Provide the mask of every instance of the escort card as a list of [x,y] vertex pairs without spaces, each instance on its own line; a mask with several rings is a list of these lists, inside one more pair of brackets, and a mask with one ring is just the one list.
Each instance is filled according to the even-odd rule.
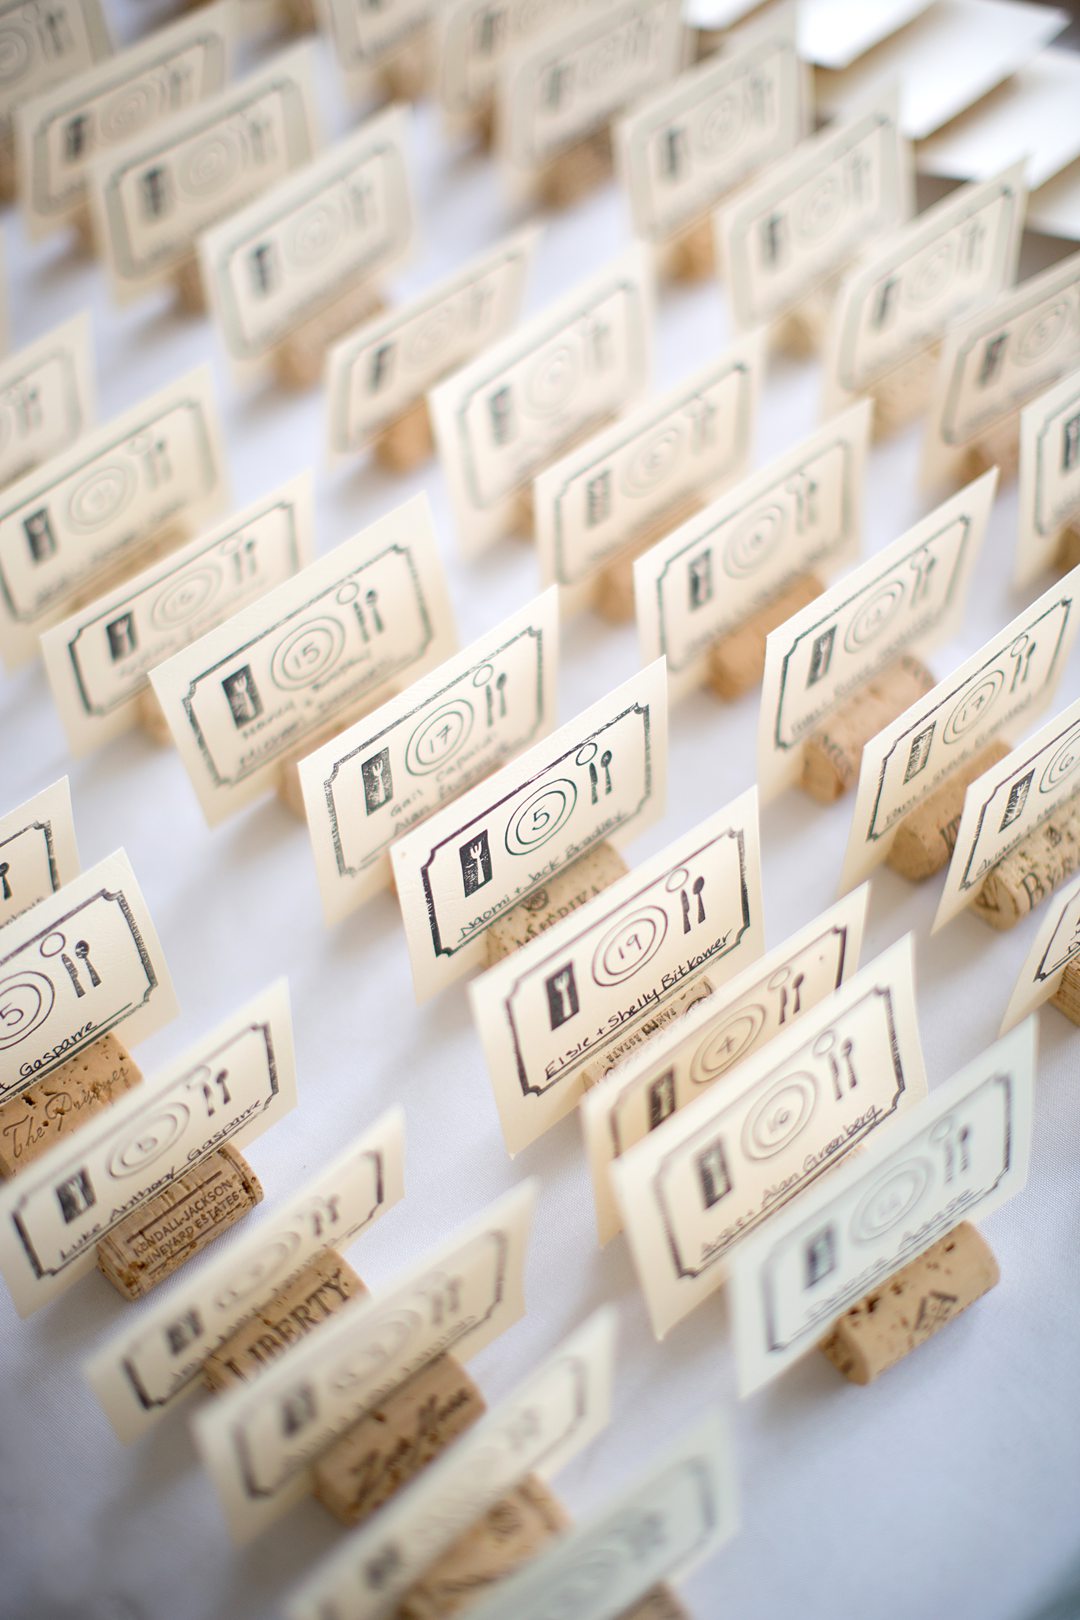
[[75,219],[86,203],[88,166],[102,154],[139,137],[173,115],[196,105],[223,90],[228,80],[233,41],[234,11],[228,3],[206,6],[168,26],[155,29],[132,47],[21,105],[16,120],[19,201],[30,237],[37,240]]
[[811,96],[808,72],[796,52],[794,6],[770,9],[762,23],[735,37],[721,55],[709,57],[639,104],[615,127],[617,168],[628,197],[634,234],[656,244],[663,244],[706,216],[730,190],[790,152],[806,133]]
[[673,698],[681,695],[704,679],[712,646],[803,575],[848,564],[857,556],[861,540],[863,485],[872,406],[863,401],[827,423],[648,549],[634,564],[634,586],[639,637],[645,662],[662,655],[667,658]]
[[85,1372],[118,1437],[126,1444],[134,1440],[199,1386],[204,1362],[277,1293],[292,1284],[310,1261],[329,1246],[341,1251],[397,1203],[404,1194],[404,1114],[395,1107],[311,1179],[281,1207],[214,1252],[189,1281],[185,1278],[115,1335],[90,1359]]
[[[64,777],[0,818],[0,930],[78,875],[79,861],[68,778]],[[5,1006],[0,1009],[0,1022],[7,1028],[11,1017]]]
[[38,651],[41,632],[70,614],[78,599],[110,584],[121,567],[134,568],[141,552],[166,537],[175,546],[224,507],[228,492],[223,445],[208,367],[200,367],[58,454],[6,490],[0,498],[0,654],[9,669],[30,661]]
[[851,122],[829,128],[801,143],[790,156],[774,164],[716,216],[717,259],[724,267],[733,319],[740,330],[775,320],[828,282],[862,250],[866,242],[904,222],[912,212],[913,184],[910,149],[899,133],[895,95]]
[[313,45],[304,42],[279,53],[267,64],[201,105],[175,115],[89,165],[87,178],[97,237],[115,298],[127,301],[170,279],[194,252],[198,235],[310,160],[318,144]]
[[663,1010],[704,977],[713,989],[746,961],[759,956],[763,941],[756,790],[751,790],[492,968],[470,986],[470,996],[509,1152],[516,1154],[575,1108],[585,1091],[584,1071],[649,1021],[663,1019]]
[[944,342],[935,402],[928,420],[923,446],[922,479],[928,488],[962,476],[971,449],[1070,369],[1075,369],[1080,350],[1080,253],[1076,253],[1000,296],[988,308],[949,329]]
[[209,824],[214,825],[272,788],[286,760],[316,741],[337,718],[344,727],[361,704],[374,706],[449,654],[455,640],[448,594],[425,496],[414,497],[150,671],[152,683]]
[[[1080,625],[1079,568],[1016,617],[1002,631],[867,743],[863,749],[853,821],[842,874],[842,889],[863,881],[888,854],[902,819],[941,785],[959,766],[976,755],[1002,729],[1022,717],[1029,719],[1053,700]],[[1013,804],[1009,822],[1015,819],[1024,807],[1022,800]]]
[[72,752],[81,756],[137,725],[152,691],[148,672],[308,563],[313,547],[311,476],[306,473],[93,601],[42,635],[42,653],[53,694]]
[[317,9],[320,28],[331,36],[339,64],[348,79],[363,81],[373,68],[380,66],[406,46],[416,43],[437,8],[436,0],[378,0],[375,5],[366,0],[318,0]]
[[1008,1031],[1039,1006],[1057,993],[1067,968],[1080,958],[1080,877],[1053,896],[1020,972],[1002,1022],[1001,1033]]
[[1056,810],[1080,794],[1080,698],[968,786],[953,852],[934,926],[934,932],[956,915],[973,899],[988,872]]
[[96,414],[91,324],[86,312],[57,327],[32,344],[24,346],[0,365],[0,489],[7,487],[71,445],[93,426]]
[[0,1189],[0,1264],[19,1314],[26,1317],[95,1266],[96,1246],[113,1228],[222,1145],[243,1146],[296,1105],[295,1077],[287,984],[282,979],[231,1017],[160,1075],[148,1080],[87,1122],[77,1134],[31,1163],[11,1183]]
[[644,393],[652,369],[652,280],[645,248],[635,247],[468,363],[432,391],[428,402],[463,553],[474,556],[513,530],[518,517],[519,497],[536,473],[570,445],[615,417]]
[[485,932],[493,922],[598,843],[638,834],[662,816],[666,787],[667,721],[666,675],[662,661],[653,664],[450,805],[392,846],[391,857],[418,1001],[423,1001],[486,960]]
[[534,524],[543,580],[570,589],[585,584],[659,520],[696,496],[703,499],[747,472],[764,366],[764,335],[755,332],[657,398],[650,399],[540,472],[533,486]]
[[13,1098],[121,1024],[129,1047],[163,1026],[179,1010],[158,936],[125,852],[119,850],[36,903],[3,931],[0,957],[0,1104]]
[[990,180],[960,187],[867,253],[865,260],[844,279],[831,313],[825,365],[825,410],[832,411],[887,381],[894,371],[940,340],[948,324],[991,302],[1014,280],[1026,199],[1022,160]]
[[203,280],[226,351],[235,369],[246,374],[269,361],[276,347],[308,318],[363,281],[376,282],[409,253],[414,231],[414,207],[406,146],[409,115],[403,107],[386,108],[297,173],[279,181],[198,238]]
[[426,293],[365,323],[330,349],[326,364],[328,442],[332,458],[356,454],[423,398],[429,389],[513,328],[519,316],[527,276],[540,232],[530,225],[474,259]]
[[759,735],[759,785],[766,802],[799,778],[803,743],[832,711],[903,652],[919,654],[954,634],[962,618],[974,566],[982,545],[997,482],[995,467],[934,510],[898,540],[863,563],[767,637]]
[[509,55],[539,32],[549,30],[583,11],[583,0],[501,0],[497,6],[490,0],[440,0],[433,12],[435,91],[447,121],[455,127],[479,121],[488,113],[502,66]]
[[597,9],[584,8],[558,26],[549,28],[511,53],[500,71],[496,92],[496,129],[499,158],[514,190],[528,195],[550,164],[563,157],[573,162],[573,149],[608,126],[614,115],[673,78],[686,58],[681,0],[608,0]]
[[866,886],[844,899],[762,959],[758,960],[650,1038],[649,1042],[621,1062],[583,1096],[581,1119],[591,1171],[600,1243],[606,1244],[622,1227],[610,1165],[723,1076],[839,988],[858,969],[868,894]]
[[12,143],[16,112],[24,103],[54,86],[64,84],[113,52],[113,46],[100,0],[52,0],[45,11],[36,0],[2,0],[0,7],[0,27],[5,43],[5,68],[0,96],[0,143]]
[[1020,412],[1020,531],[1014,579],[1016,586],[1029,586],[1042,572],[1058,563],[1062,539],[1069,530],[1080,531],[1080,370],[1075,370]]
[[1022,1189],[1027,1179],[1031,1140],[1036,1039],[1033,1020],[994,1045],[910,1112],[877,1141],[768,1225],[737,1253],[732,1268],[734,1330],[740,1394],[753,1394],[817,1344],[847,1309],[965,1220],[986,1216]]
[[614,1366],[616,1315],[610,1307],[597,1312],[536,1368],[515,1390],[431,1463],[380,1512],[375,1523],[359,1527],[320,1565],[286,1607],[291,1620],[381,1620],[440,1557],[506,1495],[533,1473],[547,1480],[597,1437],[609,1423]]
[[392,883],[389,849],[395,840],[552,729],[557,711],[558,595],[551,590],[302,761],[300,779],[326,920],[335,923]]
[[529,1180],[517,1186],[391,1287],[372,1299],[350,1302],[317,1332],[300,1341],[250,1383],[237,1385],[194,1416],[193,1431],[198,1449],[218,1491],[229,1528],[237,1540],[248,1542],[309,1490],[309,1466],[344,1430],[381,1404],[392,1391],[444,1352],[470,1358],[519,1319],[524,1311],[524,1261],[538,1184]]
[[708,1090],[613,1163],[612,1174],[627,1236],[658,1339],[725,1282],[729,1256],[738,1243],[927,1092],[916,1018],[912,937],[908,934],[745,1062],[727,1084]]

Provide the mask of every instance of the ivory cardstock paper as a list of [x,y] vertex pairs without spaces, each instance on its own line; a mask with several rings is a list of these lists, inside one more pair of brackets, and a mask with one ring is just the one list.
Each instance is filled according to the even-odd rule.
[[966,761],[972,758],[1006,727],[1039,713],[1052,699],[1063,674],[1078,630],[1080,572],[1079,568],[1013,619],[1004,629],[864,746],[853,818],[842,876],[842,889],[862,881],[887,857],[901,821]]
[[1080,253],[1076,253],[1000,296],[984,310],[950,328],[944,341],[935,401],[927,421],[923,447],[922,478],[928,488],[961,477],[970,451],[1068,370],[1075,369],[1080,353]]
[[617,416],[642,395],[649,382],[652,360],[652,277],[645,248],[638,245],[469,362],[431,391],[429,407],[463,553],[474,556],[513,530],[519,518],[520,495],[538,471],[573,443]]
[[358,453],[412,407],[422,402],[428,390],[513,328],[519,316],[527,277],[541,230],[530,225],[470,262],[426,293],[369,321],[334,345],[326,361],[327,433],[333,459]]
[[551,590],[301,761],[300,779],[325,916],[335,923],[392,883],[390,847],[395,840],[552,729],[557,714],[558,594]]
[[486,930],[503,914],[543,886],[548,879],[605,840],[621,841],[651,826],[663,813],[666,782],[667,732],[666,676],[662,661],[648,667],[392,846],[391,857],[418,1001],[427,999],[486,960]]
[[804,742],[831,712],[903,652],[919,655],[955,632],[961,619],[997,483],[996,467],[935,509],[899,539],[861,565],[767,636],[759,735],[759,785],[766,802],[798,779]]
[[177,1003],[162,948],[126,855],[121,849],[60,887],[5,927],[0,945],[0,1104],[15,1097],[111,1031],[122,1028],[124,1042],[130,1046],[162,1027],[177,1012]]
[[97,1241],[221,1145],[243,1146],[296,1105],[295,1074],[287,984],[282,979],[230,1017],[161,1074],[151,1078],[94,1117],[75,1134],[33,1162],[0,1191],[0,1265],[20,1315],[26,1317],[95,1266]]
[[667,659],[672,695],[678,698],[705,678],[710,648],[802,575],[841,567],[855,560],[861,543],[863,486],[872,408],[865,400],[824,424],[806,439],[734,487],[635,559],[634,580],[638,633],[645,662],[662,655]]
[[264,593],[289,578],[309,561],[313,548],[311,476],[306,473],[87,604],[42,635],[42,653],[53,694],[72,752],[81,756],[137,725],[151,699],[150,670]]
[[257,1310],[295,1281],[308,1263],[329,1247],[341,1252],[399,1201],[404,1191],[404,1114],[395,1107],[315,1175],[287,1202],[219,1249],[190,1279],[185,1277],[106,1342],[86,1365],[86,1376],[119,1438],[126,1444],[136,1439],[201,1384],[203,1365]]
[[35,342],[18,350],[0,365],[0,490],[15,482],[80,439],[94,424],[96,409],[91,322],[87,312],[59,326]]
[[320,1566],[286,1606],[290,1620],[381,1620],[447,1549],[468,1532],[499,1500],[534,1473],[547,1480],[600,1434],[610,1419],[616,1320],[614,1309],[604,1308],[589,1319],[456,1443],[422,1470],[409,1489],[399,1494],[371,1525],[362,1525]]
[[556,28],[562,21],[584,13],[590,0],[506,0],[496,8],[487,0],[442,0],[434,7],[435,51],[435,91],[445,117],[452,127],[471,124],[484,115],[491,104],[502,65],[512,52],[540,32]]
[[194,254],[198,235],[311,160],[319,143],[314,74],[314,45],[305,42],[277,53],[269,63],[200,105],[179,113],[90,164],[87,176],[96,234],[114,296],[122,302],[135,298],[171,277]]
[[995,1044],[895,1124],[868,1148],[786,1210],[738,1251],[732,1265],[733,1316],[740,1394],[751,1395],[816,1346],[846,1310],[965,1220],[986,1216],[1022,1189],[1027,1178],[1031,1142],[1036,1043],[1033,1020]]
[[738,197],[715,215],[718,258],[724,264],[733,318],[739,331],[777,319],[833,278],[875,237],[903,223],[912,213],[913,185],[910,149],[899,133],[895,95],[851,121],[815,134],[740,190]]
[[990,302],[1014,281],[1026,199],[1022,161],[989,180],[959,188],[868,252],[865,262],[844,279],[832,310],[825,361],[825,409],[833,410],[885,381],[896,370],[940,340],[948,323]]
[[[798,16],[799,26],[798,39],[800,54],[809,62],[821,67],[836,69],[845,68],[882,41],[886,40],[927,8],[932,0],[877,0],[870,7],[861,0],[799,0]],[[706,7],[710,0],[699,0]]]
[[763,941],[756,792],[751,790],[491,969],[470,986],[470,997],[509,1152],[517,1153],[576,1107],[585,1091],[585,1071],[704,978],[714,988],[745,962],[759,955]]
[[15,117],[20,106],[54,86],[63,84],[112,54],[113,48],[101,0],[52,0],[45,11],[36,0],[4,0],[0,7],[0,29],[6,42],[4,79],[0,94],[0,142],[11,144],[15,133]]
[[1080,531],[1080,370],[1075,371],[1020,411],[1020,530],[1014,577],[1016,586],[1028,586],[1042,573],[1057,563],[1063,538],[1069,530]]
[[72,221],[86,205],[88,165],[104,153],[142,136],[175,113],[187,110],[223,90],[229,78],[235,11],[228,3],[208,5],[166,27],[155,29],[138,43],[23,104],[15,115],[20,205],[30,238],[39,239]]
[[606,1244],[622,1227],[611,1171],[612,1163],[758,1050],[838,989],[858,969],[868,894],[866,887],[847,897],[760,960],[756,960],[682,1016],[655,1033],[643,1047],[612,1068],[602,1080],[584,1095],[581,1118],[592,1179],[600,1243]]
[[410,253],[414,232],[414,209],[407,149],[409,114],[404,107],[391,107],[377,114],[321,156],[276,184],[199,236],[199,251],[203,279],[225,349],[235,370],[244,376],[267,366],[275,350],[298,326],[361,282],[370,282],[374,291],[383,277]]
[[1080,877],[1050,898],[1032,945],[1025,959],[1002,1021],[1001,1034],[1005,1033],[1057,993],[1068,966],[1080,960]]
[[665,243],[708,214],[728,192],[771,163],[788,154],[807,132],[810,90],[807,70],[796,52],[794,5],[770,9],[763,22],[733,40],[730,48],[699,63],[635,107],[615,128],[617,168],[628,197],[634,234],[657,244]]
[[250,1540],[306,1494],[310,1484],[310,1464],[343,1432],[439,1355],[449,1352],[467,1360],[518,1320],[524,1312],[524,1266],[537,1183],[521,1183],[390,1288],[371,1299],[350,1302],[316,1333],[306,1336],[252,1381],[226,1392],[197,1414],[192,1424],[196,1445],[218,1492],[230,1531],[241,1543]]
[[[1053,813],[1080,794],[1080,698],[969,786],[934,926],[935,931],[953,918],[974,898],[989,871]],[[1032,900],[1044,898],[1040,885]]]
[[260,598],[151,671],[152,684],[211,826],[271,789],[285,761],[319,739],[338,719],[343,728],[361,707],[375,706],[449,654],[455,643],[450,604],[425,496],[413,498]]
[[1080,153],[1080,123],[1072,116],[1080,93],[1080,63],[1074,50],[1049,48],[1039,52],[986,95],[928,139],[919,143],[916,156],[918,172],[957,180],[988,179],[1023,154],[1026,184],[1034,190],[1056,175]]
[[38,654],[41,632],[65,617],[93,585],[106,589],[121,568],[134,568],[141,553],[179,544],[225,506],[228,490],[223,443],[208,367],[200,367],[83,438],[10,486],[0,497],[0,652],[8,669],[26,663]]
[[316,0],[320,28],[330,36],[341,68],[349,79],[360,79],[417,40],[429,23],[441,0],[380,0],[374,5],[351,0]]
[[689,500],[703,501],[746,472],[753,439],[764,364],[764,337],[754,332],[663,394],[642,404],[541,471],[533,485],[534,525],[543,581],[564,587],[564,609],[581,587],[668,513],[676,514]]
[[916,1017],[912,941],[910,934],[879,956],[794,1025],[743,1062],[727,1084],[710,1089],[613,1162],[612,1174],[626,1232],[656,1335],[660,1338],[727,1280],[730,1254],[747,1237],[927,1092]]
[[[26,802],[0,817],[0,930],[15,921],[39,901],[55,893],[79,873],[79,860],[68,779],[66,775]],[[7,1026],[8,1016],[6,1010],[0,1014],[0,1022]]]

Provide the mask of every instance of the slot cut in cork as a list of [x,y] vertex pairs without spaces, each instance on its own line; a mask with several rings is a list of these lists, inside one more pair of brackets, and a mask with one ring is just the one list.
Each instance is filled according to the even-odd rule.
[[1009,747],[1002,742],[995,741],[956,769],[919,805],[900,822],[885,864],[909,881],[919,882],[943,870],[950,861],[954,848],[967,790],[971,783],[1009,753]]
[[674,503],[634,534],[630,535],[617,557],[597,572],[592,595],[592,606],[601,618],[612,624],[628,623],[633,619],[635,610],[634,563],[642,554],[700,511],[704,503],[700,494],[691,494]]
[[1060,806],[987,873],[972,904],[973,912],[998,932],[1008,931],[1039,906],[1080,869],[1080,796],[1080,792]]
[[922,662],[906,653],[861,687],[848,701],[837,708],[805,743],[800,788],[819,804],[832,804],[857,783],[864,745],[934,686],[934,677]]
[[487,929],[487,966],[492,966],[534,939],[568,915],[579,909],[626,874],[628,869],[622,857],[610,842],[603,841],[552,877],[545,884],[508,911]]
[[798,576],[751,614],[736,628],[717,641],[709,651],[706,684],[723,701],[733,701],[762,682],[768,635],[823,592],[823,584],[812,574]]

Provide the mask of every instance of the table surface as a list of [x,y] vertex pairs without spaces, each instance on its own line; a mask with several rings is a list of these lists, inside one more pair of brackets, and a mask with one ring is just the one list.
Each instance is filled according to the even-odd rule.
[[[853,1388],[813,1354],[756,1399],[738,1403],[724,1297],[711,1298],[661,1345],[654,1342],[624,1240],[598,1250],[579,1122],[571,1116],[513,1163],[508,1159],[462,985],[417,1010],[395,899],[386,894],[335,931],[324,927],[306,830],[274,799],[209,832],[175,753],[134,734],[92,757],[71,761],[40,664],[0,680],[0,805],[10,807],[69,772],[83,866],[126,846],[169,959],[183,1014],[136,1052],[150,1074],[280,973],[291,981],[301,1104],[247,1150],[273,1209],[391,1103],[407,1114],[407,1197],[348,1256],[376,1288],[526,1174],[539,1178],[540,1195],[527,1275],[528,1315],[470,1364],[490,1402],[500,1396],[602,1301],[617,1306],[620,1333],[612,1426],[555,1484],[575,1516],[597,1506],[709,1402],[729,1407],[742,1489],[742,1532],[681,1588],[696,1616],[776,1616],[1029,1620],[1080,1583],[1077,1244],[1080,1033],[1052,1008],[1042,1011],[1034,1152],[1029,1187],[984,1226],[1002,1268],[1001,1286],[942,1335],[868,1389]],[[46,1620],[176,1620],[265,1616],[342,1534],[322,1508],[307,1500],[251,1548],[233,1549],[189,1436],[190,1402],[127,1450],[115,1439],[81,1372],[87,1357],[135,1312],[95,1273],[26,1323],[0,1296],[0,1370],[6,1415],[0,1432],[0,1613]],[[223,410],[236,503],[247,503],[310,464],[316,469],[318,550],[323,553],[421,488],[430,499],[463,645],[524,603],[539,587],[534,548],[514,538],[468,566],[460,560],[439,468],[394,480],[365,460],[326,470],[323,396],[235,389],[209,322],[177,315],[166,292],[119,312],[110,305],[101,269],[61,236],[30,248],[17,216],[3,219],[12,336],[28,342],[88,303],[94,320],[102,421],[206,358],[212,362]],[[932,1088],[992,1041],[1037,920],[999,938],[969,915],[930,938],[938,883],[913,888],[885,869],[874,879],[864,960],[914,929],[922,1034]],[[392,294],[418,291],[518,223],[490,158],[446,141],[430,105],[415,112],[414,153],[423,242]],[[632,863],[652,854],[754,782],[757,692],[727,707],[702,692],[673,713],[667,815],[627,850]],[[834,900],[852,801],[822,809],[791,793],[762,813],[766,946],[778,944]],[[548,218],[527,305],[530,312],[566,290],[629,239],[624,205],[611,185],[565,216]],[[963,633],[933,660],[944,674],[1025,605],[1009,584],[1018,513],[1015,486],[999,494]],[[733,335],[720,286],[664,289],[657,321],[657,386],[670,385]],[[559,713],[566,720],[639,667],[636,635],[585,615],[565,625]],[[866,550],[879,550],[929,508],[916,486],[919,428],[872,450],[867,481]],[[776,360],[770,367],[756,437],[758,466],[812,429],[819,419],[820,366]],[[324,48],[320,59],[328,135],[355,123]],[[128,35],[164,17],[164,6],[145,0],[115,8]],[[1058,706],[1080,692],[1080,655],[1074,650]],[[1025,273],[1060,250],[1028,239]]]

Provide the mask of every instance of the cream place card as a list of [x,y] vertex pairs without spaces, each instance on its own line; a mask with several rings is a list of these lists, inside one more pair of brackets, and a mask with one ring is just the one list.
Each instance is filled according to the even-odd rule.
[[[648,1611],[647,1594],[659,1584],[686,1574],[718,1550],[738,1530],[737,1494],[728,1426],[718,1410],[704,1409],[687,1432],[655,1458],[629,1488],[579,1528],[562,1532],[548,1548],[501,1582],[488,1595],[470,1607],[470,1620],[550,1620],[556,1616],[573,1616],[573,1620],[611,1620],[612,1616]],[[675,1602],[671,1600],[663,1606],[670,1614]]]
[[93,426],[96,412],[91,322],[86,312],[55,328],[40,339],[19,349],[0,365],[0,489],[10,485],[74,443]]
[[192,107],[223,90],[229,78],[235,12],[228,3],[206,5],[167,27],[154,29],[137,44],[20,106],[16,119],[19,202],[29,235],[36,240],[76,219],[86,206],[88,166],[103,154],[143,134],[176,113]]
[[234,369],[244,375],[265,366],[280,343],[308,318],[363,281],[375,284],[410,252],[414,231],[414,208],[407,151],[408,112],[400,106],[376,114],[351,135],[202,234],[198,243],[203,280],[224,346]]
[[9,487],[0,497],[0,655],[9,669],[28,662],[38,654],[41,632],[70,614],[79,599],[111,585],[121,569],[133,570],[141,554],[178,545],[224,507],[229,494],[224,449],[208,366],[200,367],[88,435]]
[[131,1046],[163,1026],[179,1009],[159,939],[125,853],[121,849],[57,889],[4,928],[0,950],[0,1104],[13,1098],[122,1024],[126,1043]]
[[798,779],[804,742],[833,710],[903,652],[920,654],[954,634],[962,618],[975,563],[980,552],[997,482],[995,467],[926,516],[903,536],[844,577],[767,637],[759,733],[759,785],[766,802]]
[[633,567],[636,613],[643,660],[666,657],[672,698],[681,696],[704,680],[712,647],[801,576],[839,568],[855,560],[861,544],[864,473],[871,421],[871,404],[864,401],[824,424],[810,436],[723,495],[637,558]]
[[730,48],[701,62],[635,107],[616,127],[616,164],[628,201],[635,235],[660,246],[706,216],[728,192],[791,151],[807,132],[812,92],[808,73],[796,50],[794,5],[769,10],[762,21],[732,41]]
[[374,71],[405,48],[417,44],[438,8],[437,0],[376,0],[375,5],[368,0],[317,0],[316,10],[320,27],[332,40],[338,62],[348,82],[362,86]]
[[790,154],[740,190],[738,197],[715,215],[717,256],[724,268],[732,316],[739,331],[776,320],[827,283],[876,237],[906,221],[912,212],[913,185],[910,149],[899,133],[895,95],[850,122],[829,128],[803,142]]
[[511,52],[500,70],[496,88],[496,130],[498,154],[507,179],[518,194],[529,195],[551,164],[564,157],[572,161],[574,148],[606,129],[615,115],[675,77],[686,56],[681,0],[606,0],[599,8],[582,7],[566,20],[543,31]]
[[575,1108],[585,1092],[585,1071],[652,1020],[663,1021],[676,999],[704,981],[714,989],[738,967],[761,954],[763,934],[756,790],[751,790],[489,970],[470,986],[470,997],[509,1153],[516,1154]]
[[622,841],[652,825],[663,813],[666,782],[667,736],[666,676],[663,661],[653,664],[391,846],[391,857],[418,1001],[424,1001],[486,960],[485,931],[499,918],[569,864],[604,840]]
[[392,1391],[444,1352],[471,1358],[524,1314],[524,1264],[537,1188],[535,1180],[517,1185],[396,1283],[373,1298],[349,1303],[317,1332],[298,1342],[251,1382],[239,1384],[196,1415],[192,1425],[197,1448],[218,1491],[228,1527],[236,1540],[246,1543],[275,1521],[310,1489],[309,1465],[349,1426],[380,1405]]
[[611,1169],[623,1223],[655,1333],[659,1339],[723,1284],[736,1246],[925,1094],[926,1082],[916,1017],[912,937],[908,934],[743,1063],[728,1083],[708,1090],[613,1162]]
[[16,113],[24,103],[57,85],[62,85],[112,54],[113,48],[101,0],[50,0],[45,8],[36,0],[2,0],[0,7],[0,36],[5,41],[3,82],[0,91],[0,144],[10,145],[14,138]]
[[858,968],[869,892],[865,887],[841,901],[760,960],[750,959],[750,965],[650,1038],[649,1042],[626,1058],[585,1094],[580,1113],[592,1180],[600,1243],[606,1244],[622,1227],[611,1171],[612,1164],[718,1080],[838,989]]
[[209,824],[214,825],[273,788],[286,761],[316,743],[337,720],[344,728],[361,706],[373,707],[447,656],[456,642],[450,606],[426,497],[416,496],[152,669],[151,682]]
[[125,302],[170,279],[194,253],[198,235],[310,160],[318,145],[313,44],[303,42],[277,54],[269,63],[203,103],[173,116],[91,163],[86,173],[97,238],[114,296]]
[[582,13],[585,0],[545,0],[539,7],[534,0],[501,0],[494,6],[491,0],[439,0],[433,11],[435,91],[447,123],[458,128],[484,121],[489,112],[502,66],[511,53],[540,32],[555,28],[562,22]]
[[533,485],[534,524],[543,580],[563,587],[563,611],[592,589],[600,570],[670,512],[674,514],[692,498],[704,499],[747,472],[764,368],[764,334],[750,334],[657,398],[651,398],[541,471]]
[[1027,1179],[1031,1143],[1036,1042],[1033,1020],[995,1044],[850,1161],[770,1223],[738,1251],[732,1263],[733,1319],[740,1394],[754,1393],[817,1345],[843,1312],[965,1220],[984,1217],[1020,1191]]
[[1080,94],[1080,62],[1074,49],[1043,49],[989,93],[917,147],[916,164],[920,173],[960,180],[991,178],[1023,153],[1026,183],[1032,190],[1041,186],[1080,154],[1080,123],[1074,115]]
[[1080,958],[1080,878],[1057,893],[1047,905],[1046,913],[1023,964],[1001,1025],[1001,1034],[1005,1033],[1057,993],[1067,968]]
[[928,488],[963,476],[971,451],[1067,371],[1074,369],[1080,356],[1080,253],[1076,253],[1000,296],[989,307],[950,328],[944,343],[935,402],[927,423],[923,449],[922,478]]
[[547,1481],[598,1436],[609,1423],[614,1369],[616,1314],[610,1306],[595,1313],[459,1440],[424,1468],[407,1490],[397,1495],[370,1525],[363,1525],[324,1561],[285,1607],[291,1620],[382,1620],[445,1551],[532,1473]]
[[424,397],[430,388],[510,331],[519,318],[526,282],[541,230],[529,225],[477,257],[424,294],[363,324],[331,348],[326,361],[327,437],[332,458],[356,455]]
[[[1079,698],[969,786],[943,891],[934,924],[934,932],[953,918],[973,899],[987,873],[1057,809],[1080,794],[1080,702]],[[1074,581],[1080,586],[1080,569]]]
[[844,279],[832,309],[825,353],[825,410],[832,411],[888,380],[891,373],[939,341],[948,323],[990,302],[1013,282],[1021,238],[1026,197],[1021,161],[992,179],[959,188],[868,251],[864,261]]
[[[874,0],[874,5],[867,5],[864,0],[799,0],[798,16],[799,26],[798,40],[800,53],[807,61],[824,68],[839,69],[846,67],[928,8],[932,0]],[[706,8],[711,0],[695,0]]]
[[[1079,568],[1013,619],[1005,628],[865,745],[862,755],[856,801],[841,882],[842,890],[862,881],[888,856],[901,821],[932,794],[953,771],[979,753],[1004,727],[1037,714],[1050,703],[1064,673],[1079,627],[1077,595]],[[1016,820],[1025,806],[1020,798],[1011,807],[1009,821]]]
[[552,729],[557,712],[558,594],[552,589],[303,760],[298,769],[326,921],[334,924],[392,883],[390,848],[394,841]]
[[[79,861],[68,778],[64,777],[0,818],[0,930],[77,876]],[[5,1030],[10,1021],[6,1008],[0,1015]],[[16,1011],[16,1028],[23,1017]]]
[[287,984],[282,979],[229,1018],[162,1073],[145,1082],[87,1122],[78,1133],[25,1167],[17,1178],[0,1189],[0,1266],[19,1314],[25,1318],[94,1267],[97,1243],[123,1220],[222,1145],[243,1146],[296,1105],[295,1074]]
[[255,1312],[300,1275],[306,1265],[327,1247],[343,1250],[398,1202],[404,1193],[404,1114],[395,1107],[324,1167],[282,1206],[220,1248],[193,1275],[170,1289],[164,1298],[141,1311],[134,1326],[127,1325],[92,1356],[85,1369],[87,1378],[119,1438],[126,1444],[136,1439],[199,1386],[204,1362]]
[[1014,577],[1016,586],[1029,586],[1040,574],[1058,564],[1063,541],[1070,530],[1080,534],[1080,368],[1023,408],[1020,417],[1020,530]]
[[646,249],[638,245],[473,359],[434,389],[429,396],[431,416],[463,553],[474,556],[513,530],[519,518],[520,495],[539,470],[570,445],[617,416],[644,393],[651,377],[653,289]]
[[91,602],[44,633],[40,646],[54,698],[72,751],[81,756],[139,724],[152,697],[149,671],[308,563],[313,549],[311,475],[304,474]]

